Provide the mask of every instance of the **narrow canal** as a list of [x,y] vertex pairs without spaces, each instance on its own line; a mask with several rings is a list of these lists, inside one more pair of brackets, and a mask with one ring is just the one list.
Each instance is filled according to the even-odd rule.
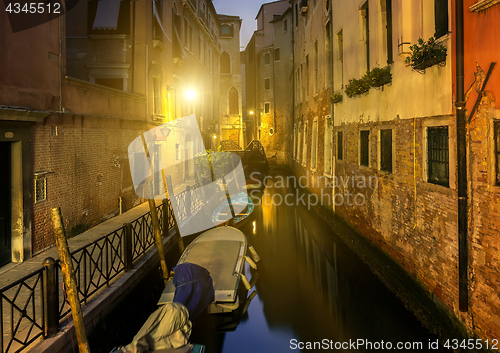
[[[246,266],[247,277],[259,276],[256,285],[250,292],[257,292],[246,313],[220,317],[206,315],[194,323],[190,342],[205,344],[207,353],[282,352],[300,351],[304,352],[346,350],[365,352],[378,350],[431,351],[447,351],[440,347],[436,347],[437,337],[429,333],[403,304],[335,234],[333,230],[316,215],[302,205],[279,204],[286,194],[295,193],[294,189],[283,187],[278,188],[273,177],[266,189],[260,205],[256,205],[252,218],[241,229],[247,236],[249,243],[253,245],[261,257],[257,272]],[[131,340],[133,334],[128,339],[115,344],[124,344]]]

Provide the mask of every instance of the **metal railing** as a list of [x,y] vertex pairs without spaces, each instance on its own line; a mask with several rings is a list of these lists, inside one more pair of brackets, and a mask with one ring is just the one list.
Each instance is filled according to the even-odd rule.
[[[0,289],[0,349],[0,353],[20,352],[40,337],[49,337],[57,332],[60,320],[71,312],[66,298],[59,261],[45,262],[43,267],[24,277]],[[133,264],[155,244],[150,211],[129,223],[81,248],[71,252],[80,301],[85,304],[102,289],[110,285],[111,281],[122,272],[127,271],[133,268]],[[160,230],[164,236],[175,227],[175,221],[170,200],[164,199],[162,205],[156,206],[160,222]],[[188,189],[175,197],[186,215],[199,209],[203,203],[197,195],[195,189]]]

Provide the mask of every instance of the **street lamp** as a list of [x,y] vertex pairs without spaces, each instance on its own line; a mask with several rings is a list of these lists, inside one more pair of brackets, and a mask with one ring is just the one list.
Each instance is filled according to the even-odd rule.
[[185,97],[189,100],[194,100],[196,97],[196,91],[194,89],[190,88],[188,89],[186,89],[184,95],[185,93]]

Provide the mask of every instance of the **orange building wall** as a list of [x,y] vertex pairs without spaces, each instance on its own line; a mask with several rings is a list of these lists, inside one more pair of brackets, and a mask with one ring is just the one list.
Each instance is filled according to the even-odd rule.
[[[500,40],[500,32],[499,28],[500,22],[500,5],[495,5],[484,11],[478,13],[469,11],[469,7],[477,2],[477,0],[464,0],[464,37],[465,41],[464,56],[464,62],[465,70],[464,74],[465,86],[466,91],[474,81],[474,73],[476,70],[476,62],[480,65],[485,74],[487,73],[489,66],[491,62],[498,62],[500,59],[500,50],[499,46]],[[495,67],[491,75],[487,84],[486,89],[493,92],[496,96],[500,95],[500,67]],[[477,93],[473,91],[467,103],[467,111],[471,111],[477,98]]]

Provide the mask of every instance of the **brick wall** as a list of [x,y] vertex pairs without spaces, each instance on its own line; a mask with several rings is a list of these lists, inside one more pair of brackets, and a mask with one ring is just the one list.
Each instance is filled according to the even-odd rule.
[[500,338],[500,276],[498,270],[500,263],[500,249],[499,245],[500,225],[500,186],[496,185],[495,176],[495,146],[493,124],[500,116],[500,111],[495,108],[495,97],[491,92],[486,91],[478,111],[469,125],[468,147],[469,151],[468,155],[470,166],[469,171],[469,203],[471,218],[469,236],[470,271],[471,285],[470,291],[471,311],[470,315],[474,321],[474,326],[480,337],[489,338]]
[[[394,258],[426,289],[436,302],[443,304],[473,332],[483,339],[500,338],[500,307],[499,290],[500,276],[498,272],[500,253],[498,243],[500,227],[500,186],[495,186],[495,145],[493,137],[493,122],[500,114],[486,95],[477,115],[471,124],[468,140],[469,158],[469,204],[471,217],[469,236],[469,313],[460,313],[458,309],[458,254],[457,201],[455,162],[456,157],[454,117],[449,118],[450,154],[450,188],[426,182],[425,129],[434,118],[396,119],[382,123],[372,122],[338,126],[335,130],[334,151],[336,157],[336,131],[343,131],[344,147],[344,158],[335,162],[336,178],[329,179],[335,184],[335,212]],[[378,170],[378,131],[380,126],[393,127],[394,145],[393,174]],[[322,182],[318,184],[319,174],[310,170],[310,147],[309,143],[306,168],[296,161],[291,164],[296,177],[307,176],[309,189],[317,195],[330,193],[331,189]],[[359,129],[370,131],[370,167],[359,166]],[[358,201],[365,199],[364,205],[356,205],[353,196],[358,194]],[[322,151],[323,144],[320,131],[318,152]],[[352,195],[350,206],[346,197],[348,192]],[[308,141],[312,141],[310,131]],[[341,204],[341,194],[345,199]],[[349,181],[344,185],[342,179]]]
[[36,125],[32,130],[32,140],[33,172],[51,172],[47,177],[47,200],[33,204],[32,240],[33,254],[54,243],[49,209],[60,206],[67,232],[74,226],[80,223],[91,226],[119,213],[119,196],[123,199],[122,207],[124,212],[140,202],[133,190],[127,152],[128,144],[138,136],[139,130],[112,128],[108,129],[98,128],[85,128],[68,125],[58,126],[58,136],[53,135],[51,126]]

